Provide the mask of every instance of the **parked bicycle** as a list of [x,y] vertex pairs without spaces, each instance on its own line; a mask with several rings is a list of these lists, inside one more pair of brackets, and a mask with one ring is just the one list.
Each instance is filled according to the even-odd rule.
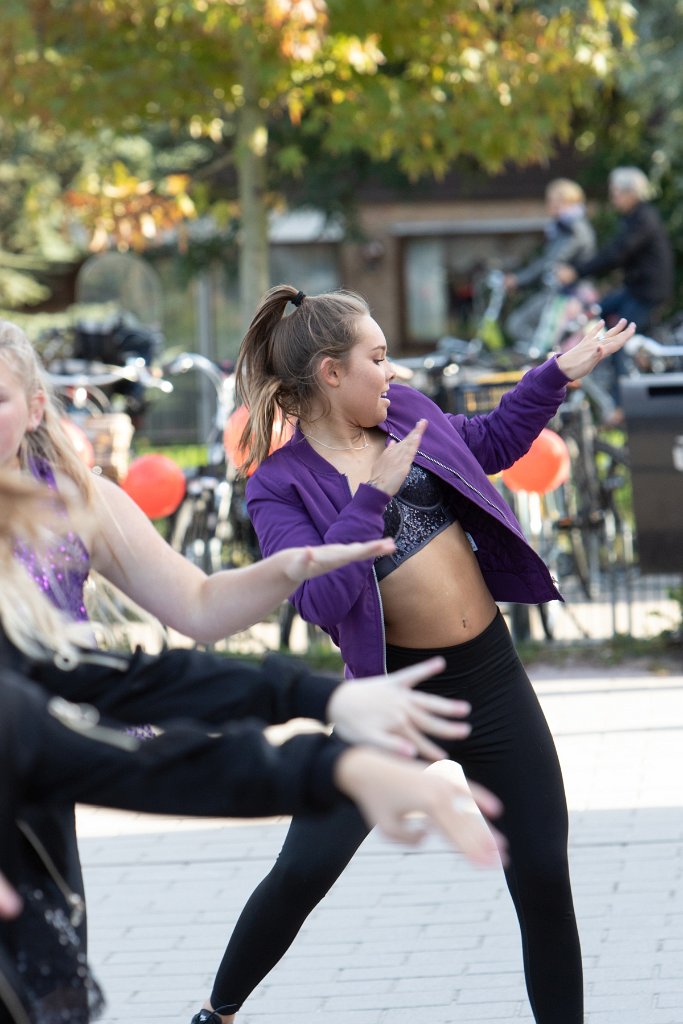
[[83,359],[59,358],[47,363],[46,373],[55,392],[61,399],[65,414],[81,430],[92,446],[93,469],[120,483],[127,473],[130,460],[132,439],[135,432],[135,423],[127,410],[124,396],[122,408],[117,405],[116,396],[121,394],[123,386],[134,385],[137,394],[146,394],[150,389],[169,394],[174,387],[162,374],[159,369],[150,367],[141,358],[132,358],[124,365],[111,365],[97,361],[91,362]]
[[164,366],[169,376],[195,371],[210,383],[215,399],[212,421],[206,444],[206,460],[200,465],[186,471],[186,495],[169,524],[168,539],[173,547],[209,573],[228,567],[247,564],[260,558],[260,551],[246,511],[243,480],[238,475],[237,467],[226,455],[224,436],[229,417],[236,409],[234,374],[225,371],[205,356],[190,352],[183,352]]
[[569,447],[571,466],[570,480],[561,489],[554,524],[556,532],[566,538],[574,573],[586,598],[595,598],[606,582],[613,584],[613,574],[627,571],[634,562],[633,531],[627,511],[630,507],[630,479],[628,450],[625,443],[615,443],[602,436],[596,424],[596,415],[590,393],[582,381],[582,386],[568,389],[568,396],[551,423]]

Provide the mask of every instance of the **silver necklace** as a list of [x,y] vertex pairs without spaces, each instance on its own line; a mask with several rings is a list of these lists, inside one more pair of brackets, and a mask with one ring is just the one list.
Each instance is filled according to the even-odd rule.
[[321,446],[331,450],[339,451],[354,450],[358,451],[363,450],[370,446],[363,428],[360,429],[363,436],[363,444],[356,446],[351,445],[342,447],[329,445],[310,435],[305,433],[302,431],[303,436]]

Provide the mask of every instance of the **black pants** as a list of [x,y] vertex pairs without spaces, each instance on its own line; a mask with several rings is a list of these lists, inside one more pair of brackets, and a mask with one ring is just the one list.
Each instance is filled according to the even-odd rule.
[[[567,811],[561,772],[552,738],[532,687],[514,649],[501,613],[478,638],[446,650],[432,651],[387,647],[387,667],[390,672],[438,652],[447,658],[445,673],[422,684],[419,688],[471,702],[471,736],[451,744],[448,754],[461,765],[467,777],[488,787],[501,798],[506,810],[497,824],[508,838],[510,860],[505,875],[520,923],[525,974],[530,1000],[537,1024],[579,1024],[583,1019],[581,955],[572,901],[567,859]],[[368,830],[354,806],[346,804],[321,819],[294,818],[275,866],[250,897],[235,927],[218,972],[211,998],[212,1005],[225,1013],[234,1012],[285,953],[310,912],[327,893],[366,836]]]

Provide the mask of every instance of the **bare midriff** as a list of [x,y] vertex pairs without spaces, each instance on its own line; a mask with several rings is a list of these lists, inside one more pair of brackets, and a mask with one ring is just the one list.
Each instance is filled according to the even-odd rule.
[[380,586],[384,617],[386,642],[399,646],[415,648],[429,648],[453,646],[478,636],[495,618],[497,607],[484,581],[475,554],[460,524],[456,522],[435,536],[428,544],[406,560],[381,581]]

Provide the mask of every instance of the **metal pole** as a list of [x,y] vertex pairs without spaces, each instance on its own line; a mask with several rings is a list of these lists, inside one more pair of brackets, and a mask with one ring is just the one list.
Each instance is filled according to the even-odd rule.
[[[208,359],[214,360],[216,348],[211,307],[211,279],[208,270],[202,270],[196,279],[196,312],[198,351]],[[203,374],[200,374],[198,392],[198,411],[197,420],[201,440],[208,438],[213,420],[212,404],[215,398],[212,385]]]

